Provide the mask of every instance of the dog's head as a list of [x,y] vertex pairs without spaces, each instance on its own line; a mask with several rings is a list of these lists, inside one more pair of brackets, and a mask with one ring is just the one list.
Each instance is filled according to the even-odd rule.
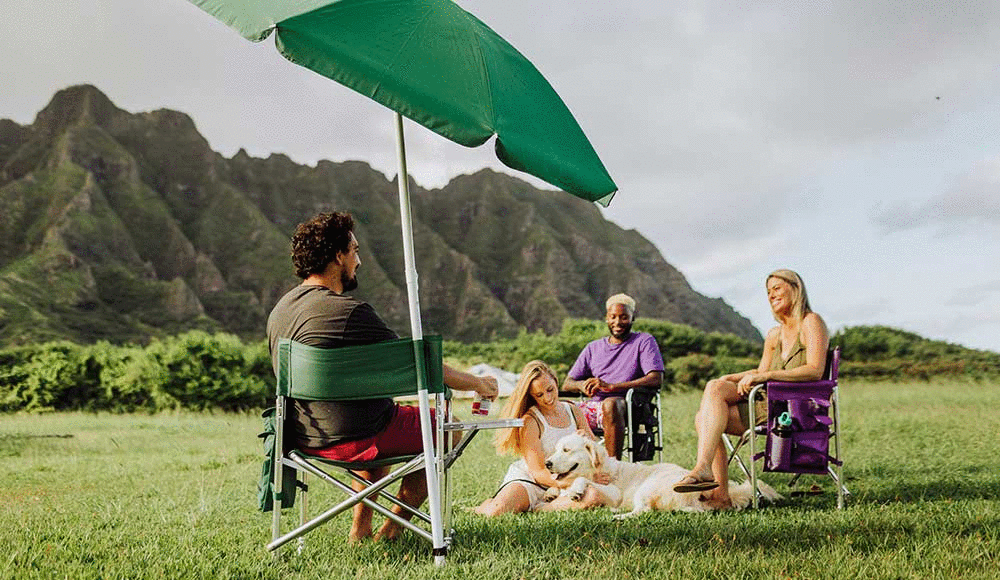
[[607,454],[605,447],[577,433],[574,433],[563,437],[557,441],[556,450],[546,461],[546,468],[553,473],[557,480],[574,479],[581,476],[589,478],[603,467]]

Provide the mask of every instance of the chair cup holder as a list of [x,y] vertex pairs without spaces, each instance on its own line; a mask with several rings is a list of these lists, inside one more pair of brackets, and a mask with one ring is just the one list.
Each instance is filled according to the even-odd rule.
[[792,434],[784,435],[780,432],[772,430],[768,442],[769,451],[768,455],[767,464],[769,469],[775,471],[786,471],[790,468],[793,446]]
[[803,431],[808,431],[816,428],[820,424],[816,416],[826,412],[812,399],[806,399],[802,400],[792,400],[788,401],[788,411],[796,428]]
[[[770,418],[767,427],[768,437],[766,451],[765,471],[800,473],[824,473],[827,465],[829,441],[830,436],[828,407],[810,398],[803,399],[777,400],[770,401],[769,414]],[[779,428],[777,417],[787,411],[792,420],[791,428]]]

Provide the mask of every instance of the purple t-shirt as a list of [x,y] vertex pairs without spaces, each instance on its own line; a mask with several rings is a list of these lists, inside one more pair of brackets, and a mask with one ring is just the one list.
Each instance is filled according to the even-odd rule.
[[[644,376],[652,371],[664,371],[664,365],[658,346],[654,337],[647,333],[634,332],[621,344],[612,345],[607,337],[593,341],[584,348],[568,374],[569,378],[576,380],[582,380],[593,377],[599,378],[609,383],[619,383],[633,380]],[[599,392],[592,398],[599,400],[614,396],[624,396],[624,393],[615,393]]]

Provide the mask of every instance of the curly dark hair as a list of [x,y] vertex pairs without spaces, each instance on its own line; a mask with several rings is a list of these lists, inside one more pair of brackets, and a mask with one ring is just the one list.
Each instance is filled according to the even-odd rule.
[[322,273],[330,263],[334,261],[338,252],[348,253],[354,221],[350,213],[332,212],[330,213],[321,213],[309,220],[298,225],[291,241],[292,251],[292,260],[298,277],[304,279],[313,274]]

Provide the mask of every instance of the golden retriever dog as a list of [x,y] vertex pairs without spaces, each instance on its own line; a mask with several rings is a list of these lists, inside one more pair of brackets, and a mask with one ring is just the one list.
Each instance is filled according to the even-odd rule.
[[[608,456],[604,446],[578,434],[571,434],[560,439],[553,454],[547,458],[546,466],[558,480],[572,478],[572,484],[562,491],[551,487],[546,496],[548,501],[562,494],[576,500],[582,497],[588,486],[593,486],[603,493],[612,509],[616,511],[630,511],[616,515],[615,519],[624,519],[652,510],[671,510],[693,512],[709,511],[715,508],[700,499],[700,493],[675,493],[672,487],[690,471],[674,464],[666,463],[648,465],[617,460]],[[752,490],[749,482],[739,483],[730,480],[730,494],[735,510],[745,509],[752,501]],[[774,489],[762,482],[758,482],[763,497],[771,501],[781,497]],[[611,482],[607,485],[596,484],[592,477],[598,472],[604,472],[610,476]]]

